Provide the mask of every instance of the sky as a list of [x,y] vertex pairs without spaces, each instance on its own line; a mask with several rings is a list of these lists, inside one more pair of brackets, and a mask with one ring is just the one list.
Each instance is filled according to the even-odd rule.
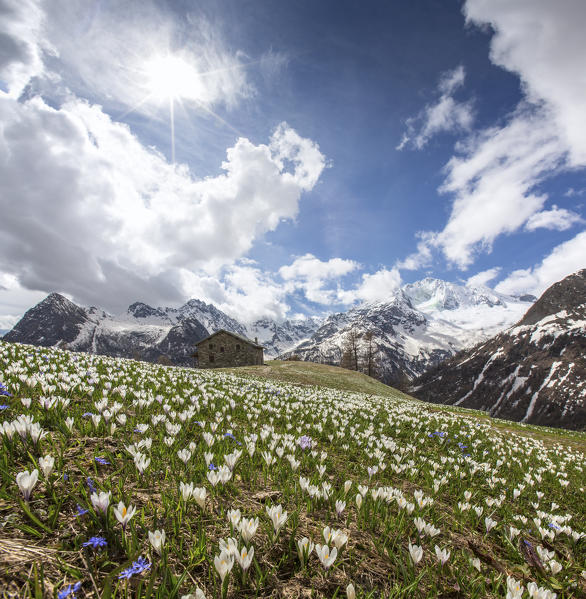
[[191,297],[210,302],[245,323],[264,316],[279,320],[344,310],[362,302],[385,301],[403,284],[431,277],[468,285],[486,285],[502,293],[539,295],[551,284],[586,265],[586,69],[586,4],[581,0],[364,1],[340,0],[212,0],[206,1],[0,0],[0,328],[10,328],[27,309],[52,291],[62,292],[81,305],[97,305],[117,314],[137,300],[156,306],[179,306]]

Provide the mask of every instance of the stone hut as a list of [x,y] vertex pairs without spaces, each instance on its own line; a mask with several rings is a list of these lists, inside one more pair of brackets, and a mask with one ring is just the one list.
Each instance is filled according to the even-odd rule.
[[263,346],[259,345],[256,337],[254,342],[246,338],[232,332],[222,329],[196,343],[196,354],[199,368],[216,368],[242,366],[256,365],[260,365],[264,364],[263,353]]

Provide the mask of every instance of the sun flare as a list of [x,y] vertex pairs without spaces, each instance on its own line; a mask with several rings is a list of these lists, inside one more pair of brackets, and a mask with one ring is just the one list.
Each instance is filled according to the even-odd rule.
[[192,64],[178,56],[169,55],[157,57],[149,61],[145,68],[147,76],[147,86],[152,97],[161,99],[166,98],[177,99],[182,98],[199,100],[203,99],[204,91],[200,76]]

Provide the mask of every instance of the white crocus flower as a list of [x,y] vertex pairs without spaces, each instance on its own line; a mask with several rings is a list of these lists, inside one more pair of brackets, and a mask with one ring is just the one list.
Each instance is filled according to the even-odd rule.
[[240,520],[239,527],[240,533],[245,543],[249,543],[253,537],[259,525],[259,519],[258,517],[254,519],[252,518],[248,519],[244,518]]
[[233,566],[234,562],[234,556],[230,554],[225,551],[221,551],[220,556],[216,555],[214,559],[214,564],[217,571],[220,576],[222,583],[223,583],[226,576],[231,570]]
[[254,548],[255,547],[251,546],[249,551],[244,545],[239,553],[238,550],[235,554],[236,559],[243,571],[246,571],[250,566],[252,562],[254,555]]
[[39,473],[37,469],[36,469],[31,472],[27,471],[20,472],[16,477],[16,481],[19,488],[23,496],[24,500],[28,502],[33,489],[36,485],[38,481],[38,475]]
[[412,545],[410,541],[409,542],[409,552],[414,564],[416,564],[420,562],[422,558],[423,554],[423,548],[420,546],[416,545]]
[[315,546],[315,550],[322,565],[326,570],[329,569],[334,562],[337,556],[338,551],[335,546],[331,551],[328,545],[322,545],[318,544]]
[[497,522],[493,520],[489,517],[486,517],[485,520],[485,525],[487,533],[494,528],[497,524]]
[[287,519],[287,511],[283,512],[281,504],[280,505],[269,507],[267,505],[266,509],[267,513],[273,524],[274,530],[277,535],[278,533],[285,523]]
[[95,492],[91,494],[90,498],[93,506],[96,511],[100,511],[105,514],[107,512],[111,496],[111,492],[101,492],[97,493]]
[[46,455],[45,457],[39,459],[39,465],[43,473],[45,478],[48,479],[53,471],[55,462],[54,458],[50,455]]
[[150,464],[151,459],[146,457],[145,455],[139,452],[134,458],[135,465],[141,475],[144,473]]
[[470,561],[473,567],[479,572],[481,571],[481,562],[479,558],[472,558]]
[[506,599],[521,599],[524,590],[524,586],[518,581],[514,578],[508,575],[507,580],[507,592]]
[[163,547],[165,543],[166,535],[164,530],[158,530],[158,529],[153,532],[149,531],[148,534],[149,540],[153,548],[157,554],[161,555]]
[[226,540],[222,539],[219,540],[219,546],[221,551],[235,556],[238,552],[237,541],[234,537],[230,537]]
[[299,558],[302,564],[304,565],[309,556],[312,552],[314,548],[314,544],[311,540],[306,537],[302,537],[304,538],[297,540],[297,546]]
[[191,496],[192,496],[194,491],[194,487],[193,483],[188,483],[180,482],[180,490],[182,497],[184,501],[188,501]]
[[136,507],[129,505],[128,509],[121,500],[116,508],[115,506],[113,512],[118,520],[122,525],[125,529],[127,524],[134,515],[136,511]]
[[185,463],[183,464],[187,464],[191,457],[192,453],[187,449],[182,449],[177,452],[178,457]]
[[232,527],[237,528],[241,519],[241,511],[238,509],[231,509],[227,511],[228,521],[231,523]]
[[337,516],[340,517],[346,506],[346,502],[339,500],[337,500],[335,504]]
[[445,549],[440,549],[436,544],[435,547],[435,553],[437,558],[439,562],[443,565],[447,562],[450,556],[450,551]]
[[350,480],[346,480],[344,484],[344,494],[347,494],[350,489],[352,485],[352,481]]
[[351,583],[349,583],[346,588],[346,593],[347,599],[355,599],[356,595],[354,585]]
[[205,504],[207,493],[206,487],[197,488],[197,487],[193,489],[193,496],[195,500],[201,509],[205,511]]
[[65,419],[65,423],[69,431],[71,432],[73,431],[74,419],[75,418],[69,417]]

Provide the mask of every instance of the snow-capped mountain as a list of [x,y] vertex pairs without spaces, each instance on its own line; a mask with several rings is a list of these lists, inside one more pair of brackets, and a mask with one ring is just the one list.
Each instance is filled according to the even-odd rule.
[[485,287],[470,288],[435,279],[428,278],[416,283],[405,285],[392,296],[389,301],[366,304],[342,313],[330,315],[310,339],[300,344],[286,355],[296,354],[303,360],[340,363],[344,347],[351,333],[359,338],[360,352],[364,353],[364,334],[370,331],[373,335],[373,341],[378,351],[378,373],[384,382],[396,384],[410,380],[451,356],[461,349],[485,339],[515,322],[527,309],[532,297],[518,298],[497,293]]
[[316,332],[323,322],[322,318],[311,317],[301,320],[286,320],[282,323],[278,323],[270,319],[259,319],[247,327],[247,336],[252,339],[258,338],[259,343],[265,347],[266,354],[270,356],[277,356],[287,351],[310,338]]
[[197,319],[186,317],[173,320],[161,310],[137,303],[132,305],[125,314],[115,317],[96,307],[85,308],[78,306],[60,294],[53,293],[28,311],[3,340],[46,346],[60,346],[76,351],[82,351],[119,357],[126,357],[154,361],[165,358],[175,364],[188,365],[194,363],[191,357],[196,342],[208,335],[208,331]]
[[363,305],[342,313],[334,314],[325,319],[315,318],[288,320],[278,323],[269,319],[261,319],[249,325],[240,323],[211,304],[195,299],[190,300],[180,308],[153,307],[141,302],[133,303],[123,314],[111,315],[96,307],[82,308],[58,294],[52,294],[29,311],[6,336],[5,340],[42,345],[65,345],[73,350],[152,360],[165,358],[176,364],[189,365],[196,342],[221,328],[257,340],[265,346],[265,355],[270,358],[294,353],[305,360],[340,363],[343,345],[350,330],[361,336],[370,330],[374,336],[373,343],[377,350],[378,374],[385,382],[396,383],[411,379],[465,347],[485,339],[516,321],[527,308],[527,302],[516,298],[497,294],[486,288],[468,288],[434,279],[425,280],[405,286],[386,301]]
[[120,357],[128,357],[153,361],[164,358],[177,365],[192,365],[195,343],[215,331],[225,329],[252,339],[256,337],[266,347],[265,352],[268,357],[274,357],[305,339],[318,327],[319,320],[286,321],[280,324],[267,320],[260,320],[247,327],[229,316],[211,304],[195,299],[178,308],[155,308],[141,302],[134,303],[121,315],[111,315],[96,307],[85,308],[78,306],[60,294],[52,293],[29,311],[24,316],[6,336],[5,340],[45,346],[63,346],[75,351],[83,351]]
[[489,411],[492,416],[524,422],[582,430],[586,425],[586,269],[567,277],[549,288],[516,325],[467,351],[463,351],[437,367],[430,370],[414,382],[409,391],[420,399],[436,403],[450,404]]

